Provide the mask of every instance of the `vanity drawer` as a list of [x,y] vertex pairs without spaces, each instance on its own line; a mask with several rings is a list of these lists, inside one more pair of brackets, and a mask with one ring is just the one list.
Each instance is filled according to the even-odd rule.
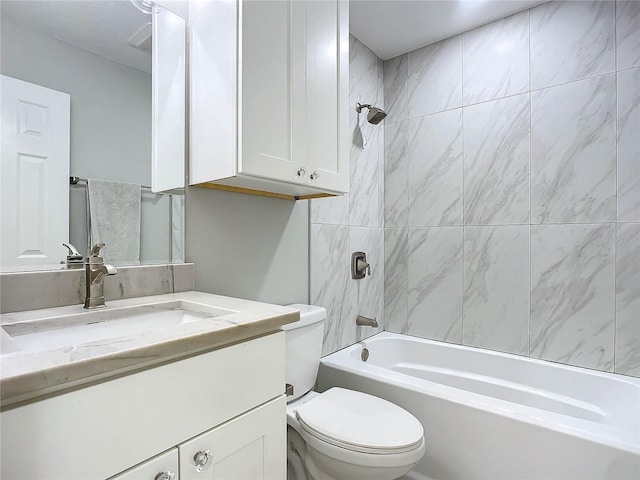
[[104,479],[135,465],[282,394],[284,386],[284,332],[269,335],[125,376],[5,411],[0,414],[2,447],[1,477],[15,479]]

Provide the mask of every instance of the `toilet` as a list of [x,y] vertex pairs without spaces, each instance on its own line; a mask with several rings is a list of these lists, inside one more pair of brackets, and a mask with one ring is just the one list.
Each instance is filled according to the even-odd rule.
[[311,391],[316,382],[321,355],[326,310],[322,307],[296,304],[290,306],[301,311],[300,321],[282,326],[286,336],[286,382],[293,386],[293,394],[287,398],[287,460],[288,480],[350,480],[354,479],[389,480],[401,477],[411,470],[423,456],[425,452],[424,432],[421,423],[407,411],[388,401],[365,393],[335,387],[321,393]]

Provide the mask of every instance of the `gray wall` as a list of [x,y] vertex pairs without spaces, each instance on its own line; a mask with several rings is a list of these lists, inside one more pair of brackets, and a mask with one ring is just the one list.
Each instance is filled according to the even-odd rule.
[[640,74],[640,2],[552,2],[387,61],[384,66],[385,102],[389,112],[385,129],[385,308],[387,330],[624,374],[640,376]]
[[293,201],[205,189],[189,186],[186,197],[186,247],[187,261],[196,263],[196,290],[278,304],[308,303],[308,268],[309,244],[308,201]]
[[[331,353],[375,333],[384,327],[383,311],[384,307],[383,289],[384,275],[383,230],[383,160],[384,132],[382,123],[376,126],[366,123],[366,113],[358,115],[355,110],[356,102],[383,106],[382,61],[361,42],[350,36],[350,178],[350,194],[345,196],[311,200],[310,287],[311,303],[327,307],[328,318],[325,324],[323,354]],[[351,252],[365,251],[373,273],[363,279],[353,280],[350,274]],[[377,319],[380,327],[376,329],[369,327],[356,327],[355,320],[358,314]],[[363,137],[367,143],[363,149]]]
[[[2,20],[1,29],[2,40],[0,71],[5,75],[70,94],[71,98],[71,128],[70,173],[75,176],[146,185],[150,184],[151,164],[151,75]],[[169,258],[169,197],[146,194],[142,194],[141,262],[167,262]],[[70,239],[82,253],[86,246],[85,200],[83,187],[71,187]]]
[[134,69],[7,22],[2,21],[1,69],[3,74],[32,83],[71,94],[71,173],[77,176],[150,185],[151,136],[151,76],[147,73]]

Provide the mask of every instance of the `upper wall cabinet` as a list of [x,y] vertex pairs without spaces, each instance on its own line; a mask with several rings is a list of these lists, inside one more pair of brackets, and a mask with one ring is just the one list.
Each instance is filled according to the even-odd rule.
[[[152,164],[151,187],[153,192],[160,192],[184,187],[185,173],[185,142],[186,138],[185,125],[186,116],[185,111],[185,88],[186,24],[185,19],[156,2],[152,9],[152,90],[153,94],[152,109]],[[183,2],[171,2],[161,0],[160,3],[168,4],[174,8],[182,6]]]
[[260,1],[252,0],[190,0],[190,185],[298,198],[348,192],[349,177],[348,108],[348,1],[335,0],[311,1],[289,0]]

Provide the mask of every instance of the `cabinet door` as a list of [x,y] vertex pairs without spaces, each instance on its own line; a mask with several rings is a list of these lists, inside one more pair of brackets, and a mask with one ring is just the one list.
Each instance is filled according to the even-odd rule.
[[238,158],[238,170],[244,174],[302,184],[306,186],[340,192],[347,192],[349,180],[348,105],[349,71],[348,2],[343,0],[311,1],[274,0],[255,2],[241,2],[242,34],[240,93],[241,152]]
[[306,160],[309,167],[309,186],[341,192],[349,192],[349,143],[348,139],[349,129],[348,123],[349,119],[349,37],[348,2],[343,0],[300,2],[304,7],[300,13],[303,17],[293,20],[297,25],[304,25],[304,42],[299,42],[305,46],[305,63],[304,88],[298,89],[305,94]]
[[178,475],[178,449],[174,448],[168,451],[142,463],[124,472],[113,477],[108,480],[179,480]]
[[304,106],[295,90],[299,83],[298,79],[304,75],[304,51],[302,42],[295,42],[294,36],[300,36],[292,30],[297,27],[294,18],[304,3],[290,0],[267,0],[263,1],[239,1],[239,17],[241,21],[239,53],[238,61],[241,71],[239,78],[239,142],[238,171],[244,174],[265,178],[304,183],[309,175],[297,175],[300,169],[309,170],[306,166],[304,131],[292,131],[292,125],[304,125]]
[[284,479],[286,475],[286,430],[285,401],[284,397],[280,397],[264,405],[244,414],[185,443],[179,445],[180,459],[180,479],[185,480],[208,480],[212,479],[239,480]]

